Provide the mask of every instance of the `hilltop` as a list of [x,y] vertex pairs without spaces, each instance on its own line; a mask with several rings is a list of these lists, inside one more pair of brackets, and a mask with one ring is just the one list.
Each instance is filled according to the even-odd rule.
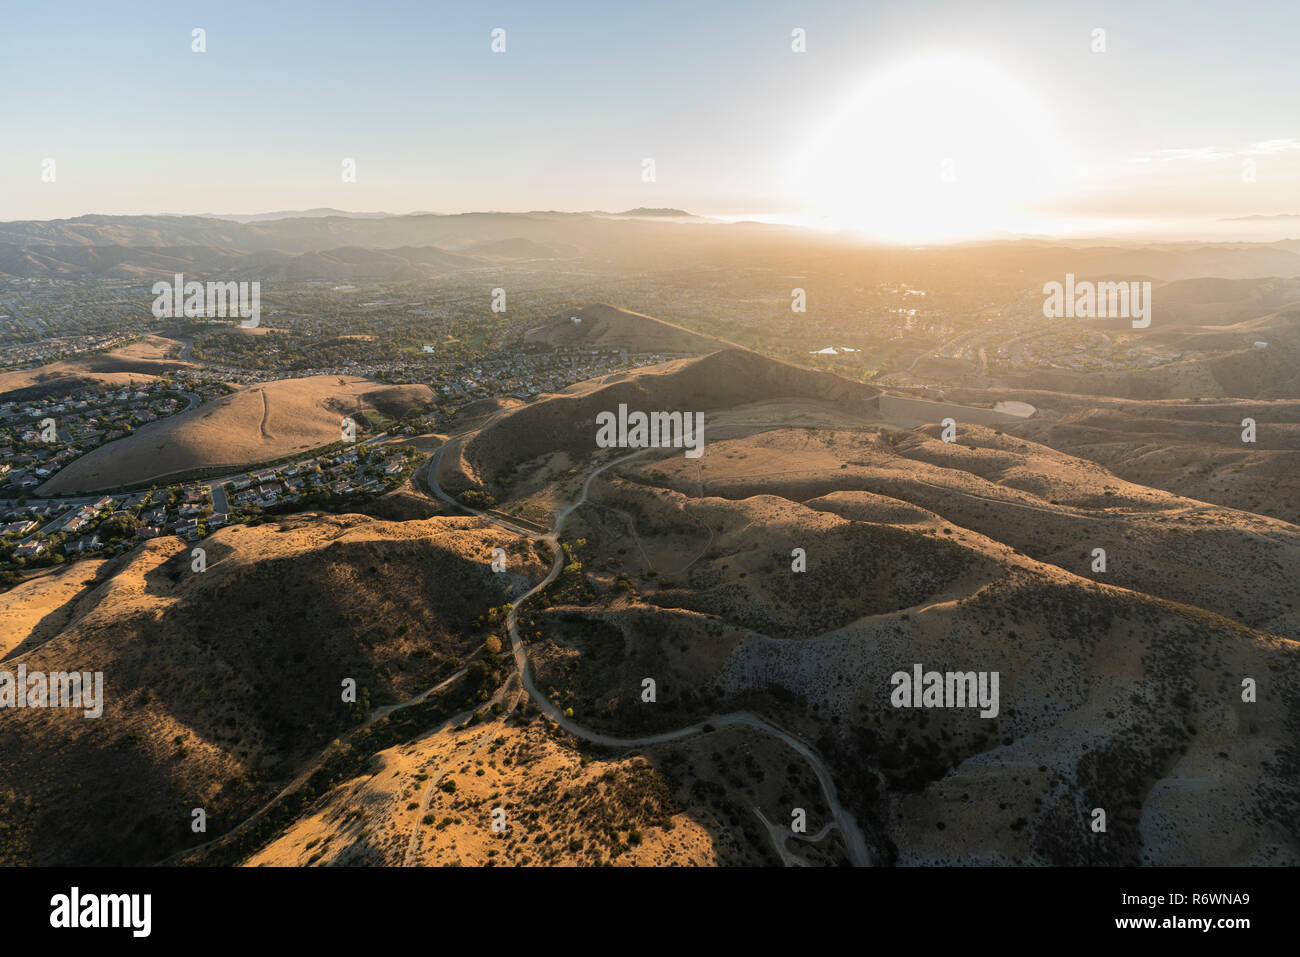
[[[747,350],[732,347],[697,358],[675,360],[573,387],[558,395],[508,411],[491,420],[491,425],[457,441],[451,448],[456,457],[444,454],[442,480],[451,487],[488,486],[537,457],[563,456],[571,465],[585,460],[593,452],[596,414],[627,404],[628,409],[703,412],[721,410],[783,397],[820,403],[824,412],[835,416],[843,405],[863,410],[879,396],[878,389],[833,375],[773,360]],[[647,317],[625,314],[632,322]]]

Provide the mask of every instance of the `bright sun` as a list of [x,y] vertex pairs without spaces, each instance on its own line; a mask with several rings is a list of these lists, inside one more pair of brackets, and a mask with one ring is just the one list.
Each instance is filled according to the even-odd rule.
[[1000,230],[1027,229],[1032,221],[1031,204],[1052,191],[1062,148],[1040,103],[1012,79],[983,60],[946,53],[910,61],[875,76],[815,133],[793,176],[806,207],[830,225],[862,232],[876,238],[906,242],[972,238]]

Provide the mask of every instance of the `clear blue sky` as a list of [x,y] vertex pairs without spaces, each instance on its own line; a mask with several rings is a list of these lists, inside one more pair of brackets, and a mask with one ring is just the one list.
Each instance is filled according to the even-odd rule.
[[[53,218],[92,212],[247,212],[326,205],[358,210],[583,209],[669,204],[719,214],[800,212],[784,171],[815,129],[881,69],[937,49],[987,60],[1035,94],[1070,136],[1069,162],[1084,168],[1083,185],[1064,201],[1069,213],[1117,215],[1149,207],[1211,215],[1299,211],[1300,107],[1300,2],[1068,2],[749,2],[549,3],[203,3],[69,1],[12,4],[5,13],[0,62],[0,219]],[[1260,156],[1261,176],[1249,192],[1227,188],[1244,156]],[[1089,32],[1099,25],[1108,31],[1105,55],[1089,52]],[[344,157],[357,159],[357,183],[345,185],[338,174]],[[507,53],[489,51],[493,27],[507,30]],[[790,30],[807,30],[807,53],[791,53]],[[206,29],[207,53],[190,52],[193,27]],[[641,182],[643,157],[655,158],[657,183]],[[44,158],[56,160],[55,183],[39,179]]]

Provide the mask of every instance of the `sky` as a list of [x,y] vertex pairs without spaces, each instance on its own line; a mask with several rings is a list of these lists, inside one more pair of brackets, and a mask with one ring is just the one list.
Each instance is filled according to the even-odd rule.
[[[1081,231],[1300,212],[1300,3],[1135,0],[1082,2],[814,2],[496,3],[66,2],[12,5],[4,15],[0,83],[0,220],[65,218],[85,214],[242,213],[321,207],[388,212],[679,207],[699,214],[822,224],[904,239],[962,237],[964,231]],[[496,28],[505,30],[505,52],[491,50]],[[205,52],[194,52],[193,29],[204,30]],[[355,162],[355,181],[344,181],[344,161]],[[803,30],[804,51],[795,52],[794,30]]]

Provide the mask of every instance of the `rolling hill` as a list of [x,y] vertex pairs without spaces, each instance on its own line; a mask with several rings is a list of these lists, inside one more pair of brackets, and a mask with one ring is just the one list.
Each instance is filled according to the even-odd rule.
[[[10,645],[5,663],[50,669],[68,661],[106,673],[106,722],[28,710],[0,729],[0,861],[229,864],[781,864],[1294,865],[1300,861],[1300,643],[1293,583],[1300,568],[1300,526],[1154,489],[999,425],[961,421],[955,443],[911,420],[924,409],[962,414],[955,403],[890,407],[878,389],[733,349],[597,379],[528,404],[486,408],[444,446],[389,513],[414,515],[413,495],[450,514],[453,480],[490,489],[498,501],[489,513],[392,521],[315,514],[211,535],[207,573],[191,572],[186,545],[160,538],[78,584],[64,577],[18,595],[4,615],[29,633]],[[687,459],[680,449],[597,449],[593,416],[617,406],[706,412],[704,455]],[[895,681],[919,668],[999,682],[991,699],[902,708]],[[340,680],[352,675],[369,693],[363,708],[340,702]],[[111,782],[92,791],[69,786],[72,773]],[[207,835],[189,830],[192,808],[208,810]],[[808,834],[790,834],[791,809],[807,813]],[[491,570],[494,547],[507,556],[503,574]]]
[[153,381],[171,371],[198,368],[193,364],[174,358],[181,345],[173,340],[150,335],[134,343],[108,352],[51,363],[36,368],[0,373],[0,396],[19,399],[26,390],[38,391],[42,395],[57,394],[79,388],[84,385],[119,386]]
[[585,307],[554,319],[525,333],[525,341],[567,348],[626,350],[630,353],[659,353],[695,355],[736,347],[734,343],[696,332],[666,321],[606,304],[598,304]]
[[206,470],[221,469],[235,470],[340,441],[342,417],[377,410],[390,417],[427,403],[433,395],[427,386],[391,386],[356,377],[323,375],[299,379],[283,379],[247,387],[188,411],[143,426],[125,438],[106,444],[78,458],[38,488],[40,494],[66,494],[142,484],[163,483]]
[[[472,518],[389,523],[353,516],[302,516],[270,526],[226,528],[205,540],[207,571],[192,571],[188,545],[174,538],[152,540],[91,584],[58,634],[32,632],[4,655],[3,670],[54,671],[69,667],[104,672],[103,717],[89,720],[78,711],[35,709],[6,711],[0,735],[0,864],[146,864],[203,842],[190,828],[192,807],[206,808],[210,835],[221,834],[267,803],[335,738],[357,728],[372,709],[406,701],[455,674],[482,643],[469,624],[503,599],[516,576],[493,574],[481,558],[497,545],[512,548],[519,575],[540,568],[529,549]],[[359,705],[351,708],[340,691],[344,678],[355,680]],[[392,726],[399,711],[388,722],[375,715],[375,733]],[[93,789],[76,785],[88,775],[98,783]],[[61,593],[46,597],[49,603],[68,601]]]

